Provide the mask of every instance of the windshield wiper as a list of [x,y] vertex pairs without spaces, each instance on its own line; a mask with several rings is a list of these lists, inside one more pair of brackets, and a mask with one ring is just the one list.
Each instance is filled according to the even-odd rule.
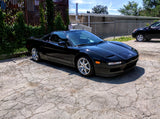
[[99,44],[104,42],[105,41],[101,41],[99,42],[97,43]]

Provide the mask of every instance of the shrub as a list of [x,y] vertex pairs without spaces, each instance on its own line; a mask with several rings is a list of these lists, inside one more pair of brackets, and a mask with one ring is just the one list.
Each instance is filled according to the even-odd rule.
[[60,13],[57,13],[57,14],[54,21],[55,26],[55,30],[66,30],[66,25],[65,27],[64,22],[62,18]]
[[67,16],[66,23],[66,30],[68,30],[68,27],[70,23],[69,16],[69,10],[67,8],[66,12]]
[[40,21],[41,27],[40,31],[41,29],[40,33],[44,35],[45,33],[45,22],[46,24],[45,19],[45,12],[44,11],[42,2],[40,2]]
[[20,46],[24,44],[25,44],[25,39],[26,35],[25,32],[26,34],[26,29],[25,25],[23,12],[18,12],[16,16],[17,16],[16,21],[14,25],[14,27],[16,38],[16,43],[20,45]]
[[5,17],[3,12],[2,12],[0,8],[0,43],[2,43],[2,41],[6,38],[7,34],[6,33],[6,29],[5,25],[4,18]]
[[47,14],[47,31],[49,32],[54,31],[54,5],[52,0],[46,0]]

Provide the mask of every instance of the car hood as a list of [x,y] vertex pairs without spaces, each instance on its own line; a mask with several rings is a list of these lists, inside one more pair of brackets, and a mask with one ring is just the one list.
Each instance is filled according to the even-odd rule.
[[133,57],[137,56],[137,52],[131,47],[123,43],[111,41],[112,42],[108,41],[106,42],[104,42],[96,45],[88,46],[80,46],[84,49],[87,49],[88,51],[93,52],[97,55],[104,57],[105,59],[109,59],[113,61],[113,60],[117,61],[118,60],[127,60]]
[[146,27],[144,28],[138,28],[137,31],[146,30],[150,29],[148,28],[150,27]]

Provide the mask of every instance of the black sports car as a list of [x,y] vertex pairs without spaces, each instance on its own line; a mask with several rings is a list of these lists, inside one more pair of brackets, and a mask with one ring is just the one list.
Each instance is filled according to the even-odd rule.
[[84,76],[90,76],[94,74],[102,76],[115,76],[120,74],[135,67],[136,64],[138,59],[138,51],[133,48],[123,43],[112,41],[105,41],[101,39],[93,34],[87,31],[81,30],[71,30],[69,31],[56,31],[44,36],[44,37],[40,38],[40,39],[32,37],[27,41],[27,47],[30,52],[31,52],[33,60],[38,61],[42,58],[43,59],[70,66],[75,67],[77,68],[80,73]]
[[148,27],[143,28],[135,29],[132,34],[133,37],[137,39],[136,40],[140,42],[145,41],[149,41],[153,38],[160,38],[160,22],[157,22]]

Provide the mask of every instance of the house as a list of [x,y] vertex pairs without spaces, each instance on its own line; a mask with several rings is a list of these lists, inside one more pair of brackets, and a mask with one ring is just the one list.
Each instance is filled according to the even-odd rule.
[[24,2],[23,1],[15,0],[0,0],[0,8],[4,10],[8,8],[11,9],[16,8],[14,9],[18,8],[23,7]]
[[[24,0],[25,14],[25,19],[27,24],[38,25],[39,23],[40,15],[39,10],[39,6],[40,2],[44,2],[46,0]],[[62,16],[63,19],[66,24],[67,12],[68,14],[67,10],[68,12],[68,0],[53,0],[53,1],[55,5],[55,13],[56,11],[61,12]],[[45,9],[45,4],[44,7]]]

